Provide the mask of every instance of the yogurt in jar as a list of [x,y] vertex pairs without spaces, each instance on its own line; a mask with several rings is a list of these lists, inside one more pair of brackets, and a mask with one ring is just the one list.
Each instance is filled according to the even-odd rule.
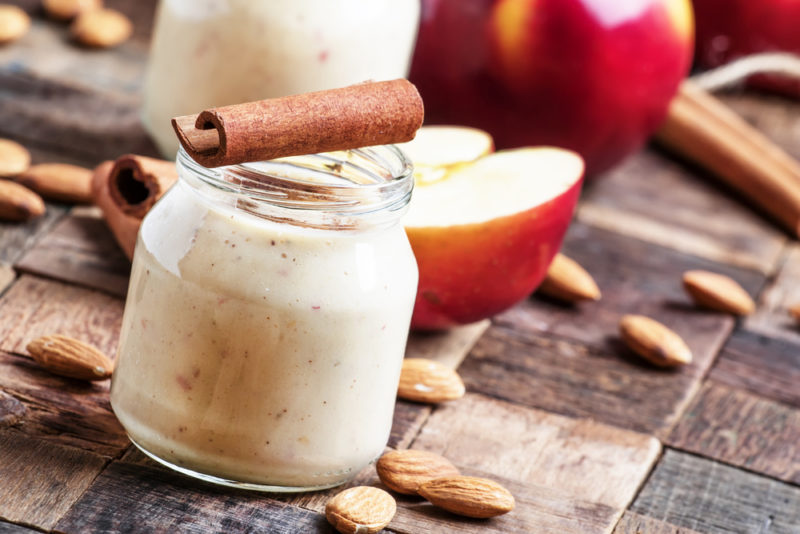
[[187,181],[182,178],[149,213],[142,226],[134,258],[111,397],[113,409],[134,443],[158,460],[198,476],[265,486],[305,489],[333,486],[350,478],[382,452],[390,432],[395,397],[417,284],[417,266],[401,224],[361,231],[309,227],[256,217],[221,201],[208,198]]
[[207,108],[339,87],[370,80],[387,80],[403,77],[407,74],[419,17],[421,0],[162,0],[157,16],[146,82],[143,116],[146,127],[163,153],[173,158],[178,145],[170,124],[171,117],[196,113]]

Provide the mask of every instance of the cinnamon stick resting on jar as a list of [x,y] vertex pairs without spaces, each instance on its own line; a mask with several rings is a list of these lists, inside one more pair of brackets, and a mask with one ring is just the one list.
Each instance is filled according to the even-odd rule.
[[198,114],[173,118],[172,123],[181,144],[189,155],[200,164],[207,167],[213,167],[292,156],[403,142],[413,139],[423,120],[424,113],[422,100],[414,85],[403,78],[394,81],[364,83],[337,89],[303,94],[205,110]]
[[92,182],[92,193],[94,202],[102,211],[107,224],[118,243],[128,258],[132,258],[138,232],[142,220],[152,206],[177,180],[177,170],[173,162],[135,155],[124,155],[113,162],[107,161],[98,166],[95,170]]

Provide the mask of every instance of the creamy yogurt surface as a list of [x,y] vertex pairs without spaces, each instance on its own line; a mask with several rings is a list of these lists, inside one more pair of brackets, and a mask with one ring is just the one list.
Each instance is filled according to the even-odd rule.
[[224,479],[285,487],[317,487],[333,485],[351,477],[383,451],[390,431],[395,397],[417,282],[417,268],[402,226],[363,232],[308,228],[266,220],[212,203],[181,181],[157,204],[144,221],[135,253],[111,395],[113,409],[132,439],[146,451],[173,465]]
[[166,157],[174,157],[178,145],[170,123],[171,117],[196,113],[207,108],[339,87],[370,80],[385,80],[404,77],[407,72],[416,34],[421,0],[161,0],[158,12],[149,62],[143,116],[146,127]]

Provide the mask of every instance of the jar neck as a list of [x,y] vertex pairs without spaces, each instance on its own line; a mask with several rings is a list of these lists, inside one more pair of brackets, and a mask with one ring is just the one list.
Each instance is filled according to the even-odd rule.
[[361,230],[387,227],[396,224],[405,212],[413,189],[413,166],[405,155],[395,146],[377,146],[343,151],[284,158],[268,161],[214,168],[199,166],[181,147],[177,157],[177,166],[180,180],[215,206],[231,209],[244,215],[305,227],[336,230]]

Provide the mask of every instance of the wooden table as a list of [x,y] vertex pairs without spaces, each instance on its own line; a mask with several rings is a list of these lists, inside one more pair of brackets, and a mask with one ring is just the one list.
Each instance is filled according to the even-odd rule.
[[[402,498],[389,532],[757,533],[799,533],[800,522],[800,331],[787,316],[786,306],[800,302],[800,245],[696,170],[647,149],[587,188],[563,248],[592,272],[604,293],[602,301],[571,307],[533,297],[489,321],[437,336],[412,336],[408,353],[438,358],[458,368],[469,388],[465,398],[435,408],[399,401],[389,447],[425,449],[442,453],[467,473],[484,475],[504,483],[516,496],[517,509],[493,520],[464,520],[412,498]],[[276,496],[215,488],[178,475],[148,461],[133,449],[109,408],[107,384],[88,385],[43,373],[25,353],[26,341],[44,334],[63,333],[91,342],[111,355],[115,352],[129,267],[93,208],[48,204],[47,216],[25,225],[0,224],[0,533],[57,532],[332,532],[321,513],[331,492]],[[137,120],[153,1],[109,1],[136,20],[137,36],[115,51],[84,51],[67,43],[65,27],[37,16],[30,35],[0,51],[0,136],[17,139],[32,149],[36,162],[65,161],[91,166],[126,152],[154,153]],[[659,370],[639,361],[620,345],[616,323],[623,313],[643,313],[660,320],[685,337],[696,358],[690,366],[674,371]],[[744,320],[695,309],[680,288],[681,273],[698,267],[732,275],[758,300],[757,313]],[[783,146],[800,158],[800,104],[770,97],[739,94],[725,99]],[[377,484],[374,468],[369,467],[353,483]],[[18,1],[33,13],[38,1]]]

